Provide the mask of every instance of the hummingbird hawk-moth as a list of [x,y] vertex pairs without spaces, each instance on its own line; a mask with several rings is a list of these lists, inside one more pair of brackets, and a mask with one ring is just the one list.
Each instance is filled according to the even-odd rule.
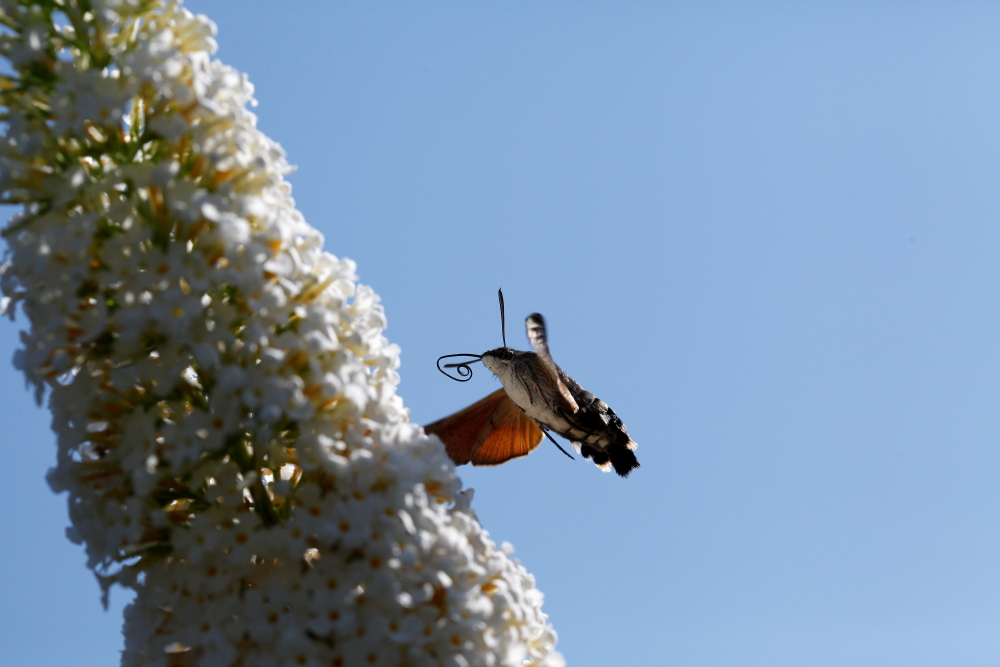
[[[526,319],[526,332],[534,352],[518,351],[506,346],[503,297],[501,290],[498,294],[500,303],[503,346],[480,354],[444,355],[438,359],[438,369],[453,380],[466,381],[473,375],[469,364],[481,361],[501,382],[503,387],[467,408],[424,427],[425,433],[437,435],[444,443],[448,454],[456,465],[494,466],[527,455],[539,445],[544,435],[569,456],[548,432],[554,432],[569,440],[584,458],[590,458],[602,471],[613,470],[623,478],[640,466],[633,451],[637,445],[629,436],[624,424],[607,404],[582,388],[555,363],[549,351],[544,318],[535,312]],[[455,368],[459,377],[452,376],[441,367],[441,360],[450,357],[475,357],[469,362],[445,364],[444,368]]]

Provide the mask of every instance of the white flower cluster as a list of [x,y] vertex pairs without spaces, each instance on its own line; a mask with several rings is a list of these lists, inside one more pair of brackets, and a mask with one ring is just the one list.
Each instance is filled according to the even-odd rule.
[[3,232],[10,246],[1,281],[9,314],[19,306],[31,322],[15,360],[41,397],[48,391],[59,455],[49,483],[69,495],[72,540],[85,543],[90,563],[106,588],[114,583],[136,589],[137,597],[126,613],[124,665],[198,666],[361,665],[563,665],[531,576],[481,529],[440,442],[413,425],[395,392],[399,350],[382,336],[385,317],[374,292],[356,284],[355,265],[322,251],[322,238],[293,207],[283,151],[255,128],[250,85],[243,74],[212,60],[214,25],[173,2],[156,0],[0,0],[0,53],[10,62],[0,87],[7,128],[0,145],[0,201],[24,205]]

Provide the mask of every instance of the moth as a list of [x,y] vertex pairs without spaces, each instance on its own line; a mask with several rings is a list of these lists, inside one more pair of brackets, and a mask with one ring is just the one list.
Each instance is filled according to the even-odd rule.
[[[554,432],[572,442],[576,450],[606,472],[612,469],[623,478],[640,466],[634,453],[637,445],[630,437],[624,424],[606,403],[584,389],[557,365],[550,354],[544,318],[536,312],[526,319],[526,332],[534,352],[514,350],[506,345],[503,294],[499,290],[503,347],[476,354],[444,355],[437,360],[438,369],[453,380],[468,381],[472,374],[469,364],[481,362],[499,379],[503,387],[464,409],[424,427],[425,433],[437,435],[444,443],[448,454],[456,465],[494,466],[527,455],[539,445],[544,435],[565,454],[572,458],[549,434]],[[471,361],[441,365],[442,360],[451,357],[473,357]],[[455,368],[459,378],[449,374],[444,368]]]

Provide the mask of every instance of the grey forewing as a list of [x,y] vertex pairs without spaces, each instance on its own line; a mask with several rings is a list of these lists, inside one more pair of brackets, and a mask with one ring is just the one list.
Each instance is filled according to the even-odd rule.
[[572,394],[580,409],[576,414],[568,415],[567,421],[572,425],[566,433],[559,433],[564,437],[580,444],[594,445],[604,448],[613,444],[627,445],[630,440],[625,426],[610,407],[603,401],[582,387],[559,368],[560,378]]

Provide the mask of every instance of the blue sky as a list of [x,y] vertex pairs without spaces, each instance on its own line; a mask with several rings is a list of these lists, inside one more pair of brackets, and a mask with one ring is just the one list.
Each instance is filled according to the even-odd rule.
[[[403,348],[400,392],[417,422],[427,423],[476,401],[499,385],[482,369],[466,385],[448,381],[433,368],[438,355],[499,347],[498,286],[506,296],[509,343],[524,350],[523,317],[535,311],[545,314],[553,357],[569,374],[612,406],[630,428],[642,467],[624,481],[544,445],[530,457],[499,468],[459,469],[483,523],[497,541],[509,540],[537,581],[571,667],[607,665],[995,665],[1000,659],[1000,308],[1000,187],[1000,9],[987,3],[685,4],[647,3],[293,3],[192,0],[187,6],[219,23],[220,58],[248,73],[258,90],[260,127],[288,150],[296,201],[335,255],[351,257],[386,305],[390,339]],[[66,504],[43,484],[56,452],[46,412],[36,407],[10,365],[0,367],[7,475],[1,489],[0,642],[11,665],[116,665],[123,592],[116,591],[106,614],[80,548],[65,540]],[[5,356],[16,348],[16,326],[0,327]]]

